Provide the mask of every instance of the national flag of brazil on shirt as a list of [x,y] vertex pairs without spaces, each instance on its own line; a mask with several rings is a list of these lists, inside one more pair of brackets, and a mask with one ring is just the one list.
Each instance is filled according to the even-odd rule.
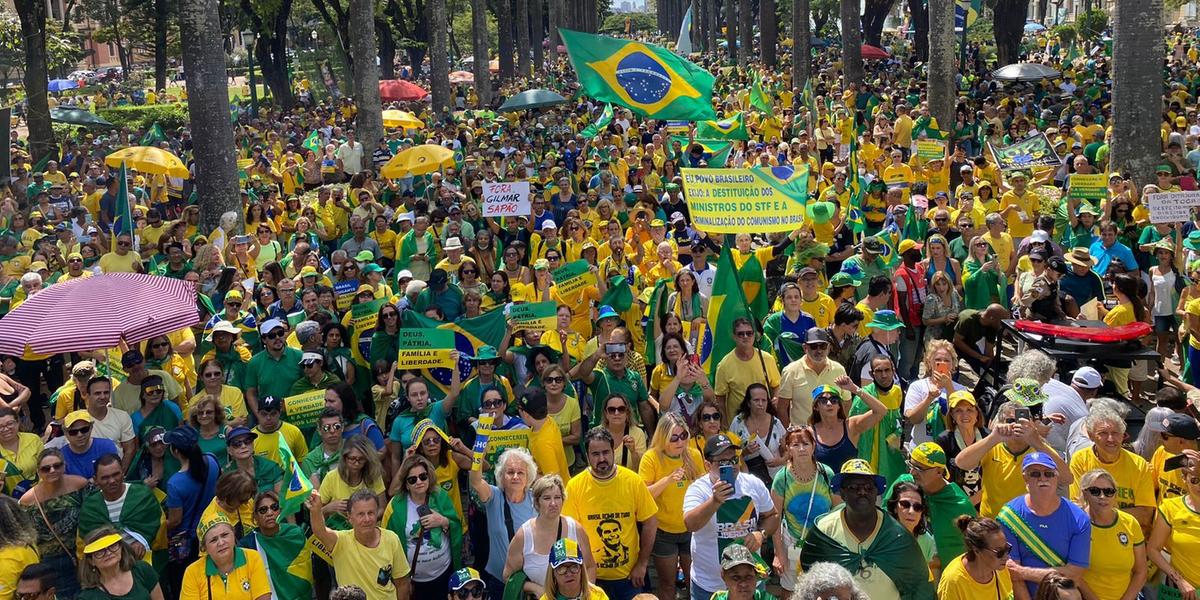
[[725,119],[704,121],[697,123],[696,138],[722,140],[749,140],[749,135],[745,125],[743,113],[739,112]]
[[703,121],[717,118],[711,103],[714,77],[704,69],[656,45],[560,29],[560,33],[585,94],[597,100],[625,106],[636,114],[653,119]]

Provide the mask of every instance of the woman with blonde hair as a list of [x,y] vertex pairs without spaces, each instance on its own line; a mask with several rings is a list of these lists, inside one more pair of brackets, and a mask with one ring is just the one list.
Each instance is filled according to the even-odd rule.
[[903,412],[906,424],[911,425],[910,439],[913,447],[923,442],[934,441],[940,433],[948,428],[945,419],[950,409],[948,402],[950,394],[966,388],[954,380],[958,362],[957,353],[952,343],[943,339],[934,339],[927,342],[924,351],[925,377],[912,382],[905,393]]
[[617,465],[631,469],[635,469],[640,464],[641,456],[645,453],[647,444],[646,435],[642,429],[633,419],[631,406],[622,394],[611,394],[601,405],[603,412],[600,423],[619,443],[615,458]]
[[1008,305],[1008,298],[1005,292],[1006,278],[986,237],[982,236],[975,236],[970,241],[967,258],[963,265],[963,283],[965,291],[964,308],[982,310],[993,304]]
[[681,570],[686,580],[691,568],[690,542],[691,534],[684,523],[683,502],[688,486],[705,472],[702,454],[687,443],[691,434],[686,420],[680,413],[668,412],[660,417],[649,447],[641,458],[638,471],[658,506],[658,529],[652,554],[657,575],[656,592],[659,600],[672,600],[674,596],[677,571]]
[[723,434],[729,437],[734,444],[740,447],[741,443],[741,438],[727,429],[725,425],[726,417],[723,413],[722,403],[712,400],[703,400],[696,410],[689,447],[703,455],[703,451],[706,440],[710,437],[717,434]]
[[224,464],[228,461],[227,446],[225,436],[229,429],[228,422],[228,415],[220,400],[210,394],[194,399],[189,409],[188,423],[197,431],[198,445],[202,452],[211,454],[218,460],[218,464]]
[[383,470],[378,452],[373,442],[361,434],[344,440],[337,467],[328,473],[320,480],[319,487],[323,512],[326,519],[327,527],[334,530],[350,530],[350,523],[348,519],[348,500],[358,490],[367,489],[379,496],[381,506],[386,500]]
[[1138,597],[1148,574],[1146,550],[1142,528],[1134,516],[1117,508],[1117,486],[1112,475],[1104,469],[1093,469],[1083,474],[1079,481],[1081,494],[1079,503],[1091,520],[1091,550],[1089,566],[1079,583],[1084,598],[1091,600],[1124,600]]
[[925,326],[924,341],[927,344],[934,340],[952,340],[954,327],[962,308],[962,301],[949,276],[946,271],[939,271],[932,274],[927,290],[929,290],[922,311],[922,321]]
[[539,600],[556,600],[560,598],[569,598],[577,600],[608,600],[607,594],[593,582],[595,570],[589,570],[584,559],[583,548],[572,539],[560,539],[554,543],[549,556],[548,563],[549,568],[545,580],[544,591]]
[[524,588],[525,593],[540,597],[545,591],[543,586],[547,576],[549,553],[558,539],[570,539],[580,546],[582,554],[592,573],[596,567],[590,550],[589,539],[579,523],[570,517],[561,515],[563,503],[565,499],[565,486],[558,474],[549,474],[534,481],[530,491],[537,516],[528,520],[518,528],[509,544],[504,573],[505,581],[518,571],[523,571],[527,578]]

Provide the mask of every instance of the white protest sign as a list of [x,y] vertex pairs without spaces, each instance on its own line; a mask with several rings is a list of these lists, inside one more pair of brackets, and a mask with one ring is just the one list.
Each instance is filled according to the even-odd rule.
[[483,182],[483,194],[482,217],[504,217],[527,216],[531,214],[530,187],[529,182]]
[[1175,192],[1148,194],[1146,197],[1151,223],[1179,223],[1189,221],[1191,208],[1200,206],[1200,191],[1186,191],[1184,192]]

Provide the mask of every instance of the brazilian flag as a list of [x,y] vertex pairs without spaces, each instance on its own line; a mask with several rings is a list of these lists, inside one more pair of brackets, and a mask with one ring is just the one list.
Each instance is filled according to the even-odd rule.
[[702,121],[716,118],[711,102],[714,77],[702,68],[657,45],[561,29],[560,33],[584,93],[594,99],[627,107],[636,114],[652,119]]
[[146,133],[140,141],[140,145],[145,146],[156,146],[162,142],[167,141],[167,138],[157,121],[152,126]]
[[772,104],[769,96],[764,88],[759,74],[755,72],[749,99],[751,106],[763,112],[769,113],[772,112]]
[[277,437],[279,455],[284,466],[283,481],[284,485],[280,492],[279,504],[281,509],[277,519],[282,523],[286,517],[299,511],[303,504],[313,492],[313,485],[301,469],[299,464],[282,435]]
[[[690,144],[699,144],[703,149],[704,153],[710,157],[706,159],[708,168],[720,168],[725,167],[730,155],[733,145],[731,141],[718,139],[692,139]],[[679,141],[685,154],[688,152],[689,144],[688,138],[681,136],[672,136],[672,141]]]
[[855,136],[851,136],[847,172],[850,195],[850,202],[847,211],[847,221],[854,234],[861,234],[865,229],[865,218],[862,209],[862,199],[865,193],[865,185],[859,174],[857,145]]
[[702,365],[710,380],[715,382],[716,369],[721,360],[729,353],[734,350],[733,321],[741,317],[753,319],[746,301],[729,248],[724,247],[718,259],[711,296],[706,317],[711,330],[715,333],[704,340],[710,346],[702,349],[701,355],[704,359]]
[[614,117],[613,109],[611,104],[606,104],[604,109],[598,120],[580,132],[585,139],[594,137],[606,129],[612,121]]
[[712,140],[749,140],[749,134],[745,125],[743,113],[739,112],[725,119],[704,121],[697,123],[696,137]]
[[321,139],[317,130],[313,130],[302,143],[303,147],[319,155],[321,154]]

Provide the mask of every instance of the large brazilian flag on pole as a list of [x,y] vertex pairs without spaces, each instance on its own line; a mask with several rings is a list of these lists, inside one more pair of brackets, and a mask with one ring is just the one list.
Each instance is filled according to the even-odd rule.
[[697,121],[714,120],[716,116],[711,100],[714,77],[702,68],[657,45],[561,29],[560,33],[584,92],[594,99],[627,107],[636,114],[652,119]]

